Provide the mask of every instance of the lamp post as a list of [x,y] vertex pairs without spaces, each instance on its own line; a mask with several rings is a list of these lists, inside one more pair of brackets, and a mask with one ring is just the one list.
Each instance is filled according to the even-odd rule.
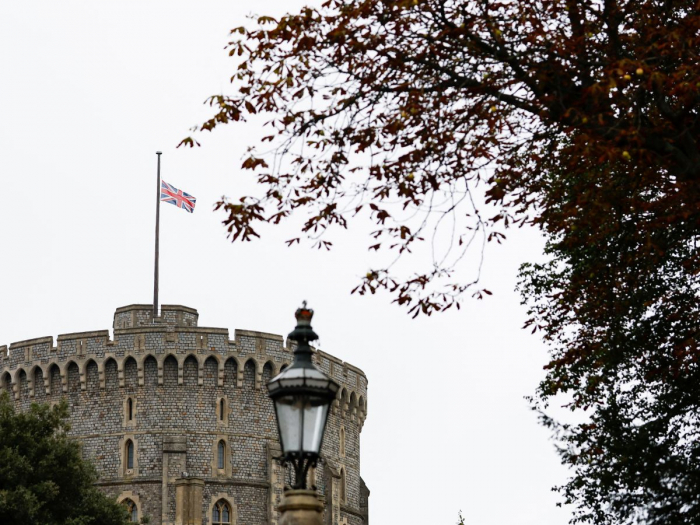
[[294,482],[291,488],[285,490],[284,499],[279,508],[282,514],[280,525],[321,525],[323,507],[316,495],[315,490],[307,490],[306,481],[309,468],[315,467],[318,461],[330,407],[339,389],[340,385],[316,368],[312,361],[312,351],[308,343],[319,338],[310,325],[314,310],[308,309],[305,301],[295,314],[297,325],[287,338],[297,342],[292,364],[268,383],[268,394],[274,404],[282,452],[281,463],[292,465],[294,472]]

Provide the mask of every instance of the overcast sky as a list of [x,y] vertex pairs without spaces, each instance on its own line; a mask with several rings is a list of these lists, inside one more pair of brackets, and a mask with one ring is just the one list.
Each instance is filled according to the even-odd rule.
[[230,28],[242,25],[248,12],[274,14],[300,6],[301,2],[146,1],[138,2],[38,1],[0,2],[0,345],[35,337],[110,328],[115,307],[152,301],[156,149],[163,151],[163,179],[198,198],[194,215],[165,204],[161,210],[161,302],[198,308],[201,326],[237,328],[287,334],[294,326],[293,312],[304,298],[316,311],[314,323],[324,350],[363,369],[369,378],[368,416],[362,435],[362,475],[370,489],[371,522],[382,525],[453,525],[461,509],[469,525],[551,525],[568,523],[570,511],[555,507],[559,497],[549,489],[567,478],[546,431],[539,427],[523,396],[533,394],[548,355],[538,338],[521,329],[526,314],[514,289],[519,263],[540,258],[542,241],[536,231],[512,231],[505,246],[488,246],[482,278],[495,295],[482,302],[467,300],[462,310],[414,321],[383,295],[360,297],[349,293],[368,269],[367,240],[357,231],[333,237],[337,248],[328,254],[302,247],[287,249],[282,241],[294,235],[291,230],[270,230],[263,240],[245,246],[229,244],[212,205],[223,194],[234,197],[256,191],[250,175],[239,170],[241,156],[260,131],[254,124],[231,126],[204,137],[202,149],[175,149],[190,127],[208,118],[211,110],[202,104],[207,96],[225,91],[234,68],[224,49]]

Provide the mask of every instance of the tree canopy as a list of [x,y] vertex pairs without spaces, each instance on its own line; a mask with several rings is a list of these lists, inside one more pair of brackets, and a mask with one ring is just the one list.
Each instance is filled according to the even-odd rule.
[[[556,397],[565,396],[587,422],[563,426],[543,416],[559,438],[563,460],[572,466],[572,478],[561,490],[566,501],[576,506],[574,521],[593,523],[697,523],[700,519],[698,323],[698,271],[697,233],[700,222],[700,119],[700,5],[690,0],[534,0],[530,2],[471,0],[330,0],[278,19],[262,16],[234,30],[229,52],[237,58],[232,94],[212,96],[213,117],[200,127],[200,131],[267,113],[269,152],[253,147],[241,166],[257,174],[262,194],[219,202],[233,240],[251,241],[261,223],[281,224],[298,211],[309,211],[293,244],[306,235],[320,248],[330,248],[329,233],[334,227],[346,228],[355,216],[366,214],[377,224],[367,247],[405,257],[445,226],[454,233],[442,252],[433,250],[433,262],[406,274],[394,262],[369,270],[356,289],[360,294],[385,289],[413,314],[429,314],[454,306],[466,292],[481,296],[477,275],[464,278],[455,271],[466,247],[502,240],[509,225],[534,224],[546,235],[548,263],[523,266],[520,289],[531,313],[527,326],[540,333],[551,348],[552,361],[532,403],[542,410]],[[191,136],[182,143],[196,145]]]
[[6,525],[24,524],[61,525],[126,525],[130,523],[125,508],[99,491],[93,484],[98,479],[93,467],[81,457],[79,444],[67,436],[68,426],[66,419],[69,411],[65,402],[55,406],[32,404],[28,411],[16,413],[7,393],[0,394],[0,522]]
[[[378,226],[368,247],[407,253],[428,234],[430,211],[438,219],[455,214],[467,221],[456,235],[456,246],[467,244],[476,233],[498,240],[504,235],[495,226],[539,219],[539,211],[558,196],[549,194],[542,175],[553,161],[574,175],[606,161],[619,163],[639,180],[636,200],[651,184],[692,184],[699,170],[695,114],[700,79],[696,69],[698,34],[694,2],[558,0],[529,2],[328,0],[320,9],[309,8],[277,20],[263,15],[252,28],[237,27],[229,51],[240,58],[233,80],[236,93],[211,97],[216,114],[200,127],[205,130],[267,112],[273,155],[252,150],[242,167],[256,172],[265,194],[221,203],[232,238],[247,241],[257,236],[258,223],[286,221],[299,208],[311,211],[300,230],[322,248],[331,246],[324,233],[336,226],[346,227],[353,216],[367,212]],[[427,313],[449,306],[472,284],[453,279],[455,257],[438,257],[427,270],[403,277],[392,275],[391,265],[368,271],[358,291],[390,288],[399,303]],[[484,217],[471,197],[478,181],[488,183],[488,198],[500,209]],[[692,204],[692,193],[677,191],[664,196],[677,202],[673,209]],[[564,214],[556,224],[545,224],[550,230],[563,226]],[[562,214],[577,212],[575,203]],[[191,136],[182,143],[196,144]]]
[[[569,216],[567,229],[551,236],[547,244],[548,263],[525,265],[521,269],[521,291],[531,316],[527,324],[540,331],[551,348],[552,358],[534,403],[541,411],[560,393],[568,397],[568,407],[587,416],[584,424],[562,425],[543,414],[543,422],[555,432],[563,459],[575,472],[568,485],[560,488],[566,502],[579,505],[576,522],[645,524],[696,523],[700,520],[700,427],[698,412],[700,401],[697,336],[700,313],[695,239],[697,214],[647,231],[645,223],[664,219],[648,212],[648,208],[630,205],[631,188],[639,182],[604,165],[602,171],[592,170],[580,178],[565,176],[551,182],[562,192],[561,209],[580,201],[579,188],[605,181],[599,192],[588,192],[587,208],[601,208],[594,219],[583,214]],[[658,189],[644,195],[650,203],[663,197]]]

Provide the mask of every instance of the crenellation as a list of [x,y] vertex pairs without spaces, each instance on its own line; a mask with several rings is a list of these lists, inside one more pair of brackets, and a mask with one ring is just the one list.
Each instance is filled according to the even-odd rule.
[[57,337],[57,341],[79,340],[92,339],[96,339],[100,340],[105,339],[109,339],[109,330],[96,330],[98,331],[76,332],[74,333],[62,334]]
[[53,346],[53,337],[48,336],[46,337],[35,338],[12,343],[7,350],[7,358],[2,361],[3,368],[7,368],[24,367],[29,366],[45,357]]
[[[40,347],[31,345],[20,347],[23,351],[17,361],[2,367],[10,372],[15,372],[31,367],[39,367],[44,370],[55,364],[60,368],[63,376],[68,364],[75,363],[83,374],[85,364],[93,360],[102,370],[105,362],[112,360],[116,362],[121,376],[124,363],[133,358],[141,372],[144,358],[150,355],[162,363],[163,358],[171,355],[175,357],[179,364],[179,374],[182,375],[182,363],[187,356],[194,356],[201,364],[209,357],[213,357],[220,365],[220,371],[223,377],[223,359],[233,359],[242,375],[243,371],[240,363],[250,363],[255,375],[260,379],[265,364],[269,363],[276,374],[280,372],[283,365],[289,363],[292,357],[285,347],[264,346],[264,351],[237,352],[238,344],[224,352],[214,350],[194,351],[189,344],[172,347],[164,345],[162,341],[156,338],[147,338],[131,345],[119,345],[115,348],[107,348],[106,341],[101,337],[104,344],[99,346],[99,341],[85,338],[61,338],[60,352],[53,355],[47,354],[49,346]],[[340,377],[343,387],[358,392],[359,396],[365,393],[365,385],[364,376],[359,376],[353,372]],[[314,357],[321,369],[329,374],[331,361],[327,359],[326,355]],[[124,341],[123,337],[117,337],[118,342]],[[129,339],[134,343],[134,338]],[[362,388],[357,388],[358,383]]]
[[49,346],[53,346],[53,336],[46,336],[44,337],[34,338],[16,342],[12,343],[9,347],[11,352],[16,349],[22,348],[26,346],[35,345],[48,344]]
[[180,305],[162,305],[160,316],[156,318],[154,323],[152,305],[141,305],[135,304],[116,309],[114,318],[113,329],[119,329],[134,328],[144,326],[157,326],[159,325],[171,330],[178,326],[191,327],[196,327],[198,320],[198,314],[196,309],[191,308]]

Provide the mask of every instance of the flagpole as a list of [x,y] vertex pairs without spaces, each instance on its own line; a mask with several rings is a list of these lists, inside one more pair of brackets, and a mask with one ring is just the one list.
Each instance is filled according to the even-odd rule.
[[155,323],[158,316],[158,301],[159,279],[159,214],[160,206],[161,184],[160,169],[162,152],[157,151],[157,191],[156,214],[155,239],[155,258],[154,281],[153,317],[153,323]]

